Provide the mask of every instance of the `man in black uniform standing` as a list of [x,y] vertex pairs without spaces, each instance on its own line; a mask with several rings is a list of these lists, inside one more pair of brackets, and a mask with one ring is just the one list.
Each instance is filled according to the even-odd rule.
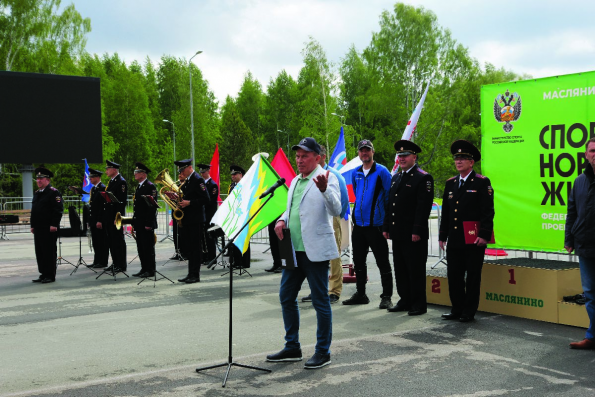
[[118,230],[114,223],[117,212],[124,218],[126,209],[128,189],[127,183],[119,172],[120,164],[110,161],[106,161],[106,174],[110,179],[106,187],[106,192],[111,192],[117,199],[119,203],[104,202],[104,210],[103,225],[108,237],[108,243],[112,258],[113,265],[105,270],[109,272],[123,272],[127,270],[126,251],[126,246],[123,227]]
[[181,195],[180,206],[184,214],[179,229],[181,250],[187,256],[188,262],[188,275],[178,281],[190,284],[200,282],[200,267],[202,263],[202,246],[201,242],[205,219],[205,208],[210,202],[210,198],[204,180],[193,169],[191,159],[187,159],[173,162],[178,168],[178,173],[185,179],[180,187]]
[[156,268],[155,255],[155,239],[154,230],[157,229],[157,220],[156,216],[157,208],[155,204],[157,203],[157,190],[154,184],[147,179],[147,174],[151,172],[143,163],[137,162],[134,172],[135,179],[139,184],[136,189],[133,199],[133,225],[136,235],[136,242],[139,259],[141,263],[141,270],[132,276],[145,278],[154,276]]
[[35,193],[32,202],[30,222],[31,224],[31,231],[34,235],[34,243],[37,262],[40,275],[38,279],[32,280],[33,282],[50,283],[55,281],[56,270],[57,248],[56,244],[58,237],[60,223],[63,213],[63,201],[61,193],[55,188],[51,186],[51,179],[54,175],[52,172],[44,167],[35,168],[36,182],[39,189]]
[[[231,256],[232,267],[239,268],[250,268],[251,254],[250,245],[248,245],[247,250],[242,254],[236,245],[231,245]],[[232,183],[229,187],[228,196],[231,194],[234,189],[244,176],[246,172],[243,168],[237,165],[231,165],[230,168]]]
[[[439,243],[441,250],[446,247],[447,273],[449,288],[449,293],[452,306],[451,313],[441,315],[446,320],[458,320],[462,322],[473,321],[479,304],[481,277],[486,245],[491,239],[493,232],[494,204],[494,191],[488,178],[475,172],[473,168],[474,163],[482,158],[479,151],[472,143],[465,140],[456,140],[451,146],[451,152],[454,156],[454,162],[459,175],[448,179],[445,185],[442,208],[442,215],[439,236]],[[465,229],[472,232],[475,237],[470,244],[466,244]],[[474,222],[476,227],[470,228],[468,222]]]
[[205,180],[205,184],[210,197],[210,203],[205,206],[205,230],[204,230],[207,247],[208,252],[204,261],[209,262],[215,258],[217,254],[216,251],[216,238],[212,238],[206,231],[211,224],[211,220],[218,208],[219,185],[211,178],[210,173],[211,164],[197,164],[201,177]]
[[417,154],[421,152],[421,147],[408,140],[401,140],[396,142],[394,146],[397,152],[401,171],[392,177],[391,185],[383,229],[384,237],[392,240],[392,246],[395,278],[397,291],[400,299],[395,306],[386,309],[390,312],[408,311],[409,315],[420,315],[427,312],[426,289],[426,268],[429,235],[428,218],[431,211],[434,193],[433,177],[416,164]]
[[91,235],[94,253],[93,268],[106,268],[109,257],[109,249],[106,232],[103,226],[103,222],[104,200],[101,196],[101,192],[105,191],[105,186],[101,181],[102,172],[89,167],[89,175],[90,181],[93,186],[90,192],[90,197],[89,206],[90,210],[89,217],[89,227],[91,231]]

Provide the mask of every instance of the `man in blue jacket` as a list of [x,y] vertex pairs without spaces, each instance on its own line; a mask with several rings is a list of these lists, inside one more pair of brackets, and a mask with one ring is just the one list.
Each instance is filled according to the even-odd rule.
[[568,205],[565,232],[565,248],[570,254],[574,249],[579,258],[579,263],[582,285],[586,301],[585,306],[590,322],[585,337],[582,341],[569,343],[571,349],[595,349],[595,332],[594,328],[595,312],[594,298],[595,264],[595,241],[593,237],[595,233],[595,173],[595,138],[591,138],[586,145],[585,157],[588,163],[583,173],[575,179],[571,193],[568,198]]
[[370,302],[366,294],[367,272],[366,258],[370,248],[373,253],[380,273],[383,292],[381,296],[380,309],[387,309],[392,306],[393,281],[391,267],[389,261],[389,252],[387,240],[383,236],[382,228],[385,216],[385,209],[388,202],[388,194],[391,184],[391,175],[386,167],[377,163],[373,160],[374,148],[370,140],[364,139],[358,143],[358,154],[363,164],[352,176],[351,182],[355,195],[355,204],[352,218],[354,226],[352,235],[353,259],[356,276],[356,292],[350,299],[343,301],[344,305],[366,304]]

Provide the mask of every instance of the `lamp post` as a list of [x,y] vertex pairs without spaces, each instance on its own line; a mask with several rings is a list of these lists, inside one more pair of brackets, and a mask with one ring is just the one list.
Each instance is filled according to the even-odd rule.
[[195,169],[195,154],[194,133],[193,110],[192,79],[191,66],[191,62],[194,57],[202,53],[203,52],[199,50],[190,58],[188,62],[189,72],[190,97],[190,102],[191,124],[191,147],[192,165]]
[[161,121],[172,124],[173,140],[173,152],[174,162],[176,159],[176,151],[175,146],[176,148],[175,141],[175,124],[168,120],[164,119]]
[[287,155],[289,158],[289,131],[285,132],[287,131],[277,130],[279,132],[287,134]]

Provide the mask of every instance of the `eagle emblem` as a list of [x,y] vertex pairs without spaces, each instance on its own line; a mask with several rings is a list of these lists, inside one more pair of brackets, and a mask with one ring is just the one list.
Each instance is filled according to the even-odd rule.
[[508,89],[504,94],[499,94],[494,101],[493,110],[495,119],[499,122],[504,123],[503,129],[506,133],[510,133],[514,127],[511,123],[518,120],[520,118],[522,110],[521,98],[519,94],[515,92],[511,94]]

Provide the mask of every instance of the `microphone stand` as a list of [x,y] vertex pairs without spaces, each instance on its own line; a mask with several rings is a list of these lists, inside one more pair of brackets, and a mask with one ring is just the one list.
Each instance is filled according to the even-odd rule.
[[87,192],[82,193],[83,190],[73,186],[68,188],[72,191],[79,196],[79,200],[77,200],[77,214],[80,223],[78,232],[79,238],[79,258],[77,262],[74,266],[74,268],[70,275],[74,274],[78,270],[79,266],[83,265],[87,268],[91,270],[95,273],[98,273],[85,262],[82,256],[82,222],[80,216],[80,211],[81,199],[83,194],[88,194]]
[[[262,371],[270,373],[273,370],[238,363],[233,361],[232,352],[232,312],[233,290],[233,275],[234,273],[230,267],[229,276],[229,320],[228,343],[228,358],[227,362],[211,366],[196,369],[197,374],[198,373],[205,370],[227,366],[227,369],[222,383],[222,387],[225,387],[232,366],[234,366],[251,369]],[[274,190],[268,198],[235,235],[235,236],[230,239],[222,251],[209,263],[208,268],[210,269],[216,264],[218,259],[233,243],[238,236],[249,224],[251,220],[255,217],[274,195]]]

